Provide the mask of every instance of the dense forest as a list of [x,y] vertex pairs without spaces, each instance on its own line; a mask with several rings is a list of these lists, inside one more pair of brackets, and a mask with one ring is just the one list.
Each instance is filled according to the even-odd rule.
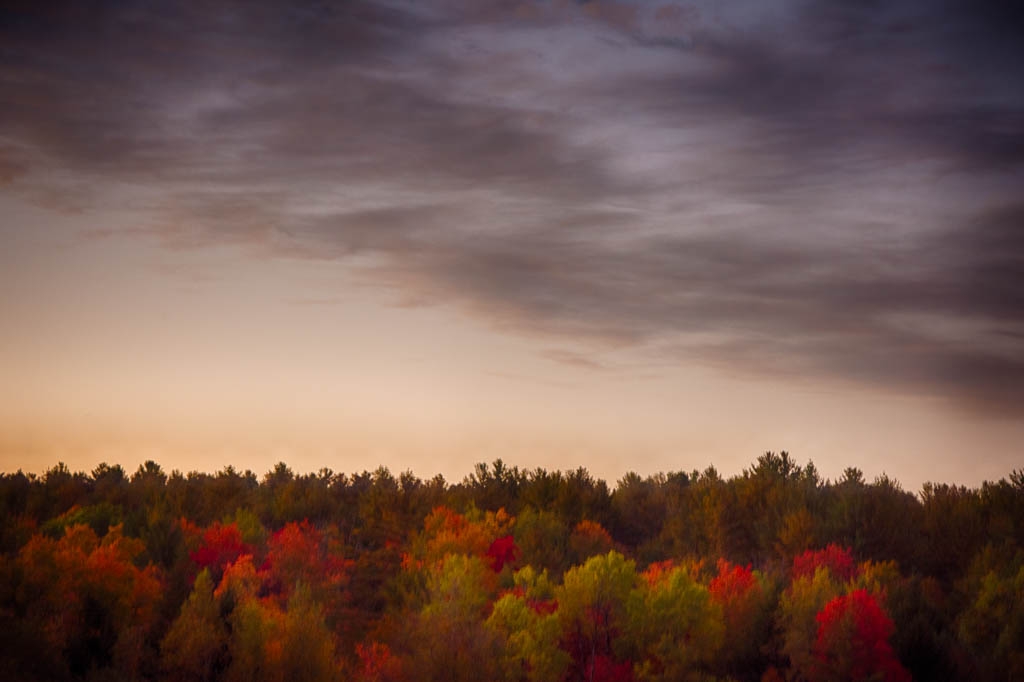
[[40,475],[0,474],[0,677],[7,680],[351,680],[355,681],[838,680],[1024,680],[1024,471],[978,489],[929,483],[915,496],[884,475],[870,482],[852,467],[837,481],[823,480],[812,463],[801,466],[786,453],[768,452],[740,475],[725,479],[713,469],[642,477],[630,472],[612,488],[583,469],[564,472],[481,464],[460,483],[388,472],[296,474],[282,463],[261,478],[252,472],[168,473],[150,461],[130,475],[120,466],[101,465],[89,474],[59,465]]

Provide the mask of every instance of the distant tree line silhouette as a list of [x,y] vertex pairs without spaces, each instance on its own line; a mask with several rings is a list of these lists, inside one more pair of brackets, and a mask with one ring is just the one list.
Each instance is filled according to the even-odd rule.
[[1024,680],[1024,471],[978,488],[929,483],[915,496],[884,475],[869,483],[852,467],[838,481],[823,480],[812,463],[800,466],[788,453],[767,452],[739,475],[724,479],[713,469],[646,476],[628,473],[612,488],[582,468],[560,472],[481,463],[458,484],[379,469],[346,476],[327,469],[299,476],[282,463],[261,477],[229,467],[215,474],[167,472],[150,460],[130,476],[121,466],[101,464],[90,475],[59,464],[42,474],[0,474],[0,677],[9,680],[478,680],[567,682],[605,680]]

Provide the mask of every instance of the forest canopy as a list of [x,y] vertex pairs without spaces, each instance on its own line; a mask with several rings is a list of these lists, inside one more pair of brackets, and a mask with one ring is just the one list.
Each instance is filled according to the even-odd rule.
[[42,474],[0,473],[0,668],[7,680],[470,680],[570,682],[606,680],[1024,680],[1024,471],[976,488],[930,482],[916,495],[884,475],[870,482],[854,467],[833,482],[785,453],[766,452],[741,474],[725,479],[714,469],[646,476],[628,472],[612,487],[582,468],[571,471],[524,470],[500,461],[479,465],[459,483],[388,471],[297,474],[282,462],[261,477],[250,471],[168,473],[151,460],[130,474],[119,465],[102,464],[88,474],[57,465]]

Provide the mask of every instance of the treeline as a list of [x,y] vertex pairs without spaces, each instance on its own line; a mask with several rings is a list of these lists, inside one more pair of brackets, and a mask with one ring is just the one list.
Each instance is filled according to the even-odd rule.
[[869,483],[852,467],[837,481],[823,480],[811,462],[801,467],[786,453],[767,452],[740,475],[724,479],[714,470],[623,477],[613,489],[583,469],[564,472],[481,464],[459,484],[388,472],[295,474],[282,463],[263,476],[229,467],[216,474],[171,472],[149,461],[130,476],[121,466],[100,465],[90,475],[58,465],[42,475],[0,474],[0,677],[9,680],[539,680],[1024,680],[1024,471],[977,489],[928,483],[917,496],[884,475]]

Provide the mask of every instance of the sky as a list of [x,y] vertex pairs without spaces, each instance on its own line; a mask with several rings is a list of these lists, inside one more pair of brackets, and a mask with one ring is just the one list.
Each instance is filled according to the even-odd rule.
[[60,460],[74,469],[155,459],[167,470],[269,469],[281,459],[298,471],[390,469],[458,480],[481,460],[552,469],[585,467],[612,484],[626,473],[705,469],[736,475],[766,450],[786,450],[832,479],[854,465],[870,479],[884,472],[915,491],[927,480],[975,485],[1005,476],[1024,460],[1024,12],[1009,0],[775,1],[370,0],[123,2],[11,2],[0,15],[0,471],[44,471]]

